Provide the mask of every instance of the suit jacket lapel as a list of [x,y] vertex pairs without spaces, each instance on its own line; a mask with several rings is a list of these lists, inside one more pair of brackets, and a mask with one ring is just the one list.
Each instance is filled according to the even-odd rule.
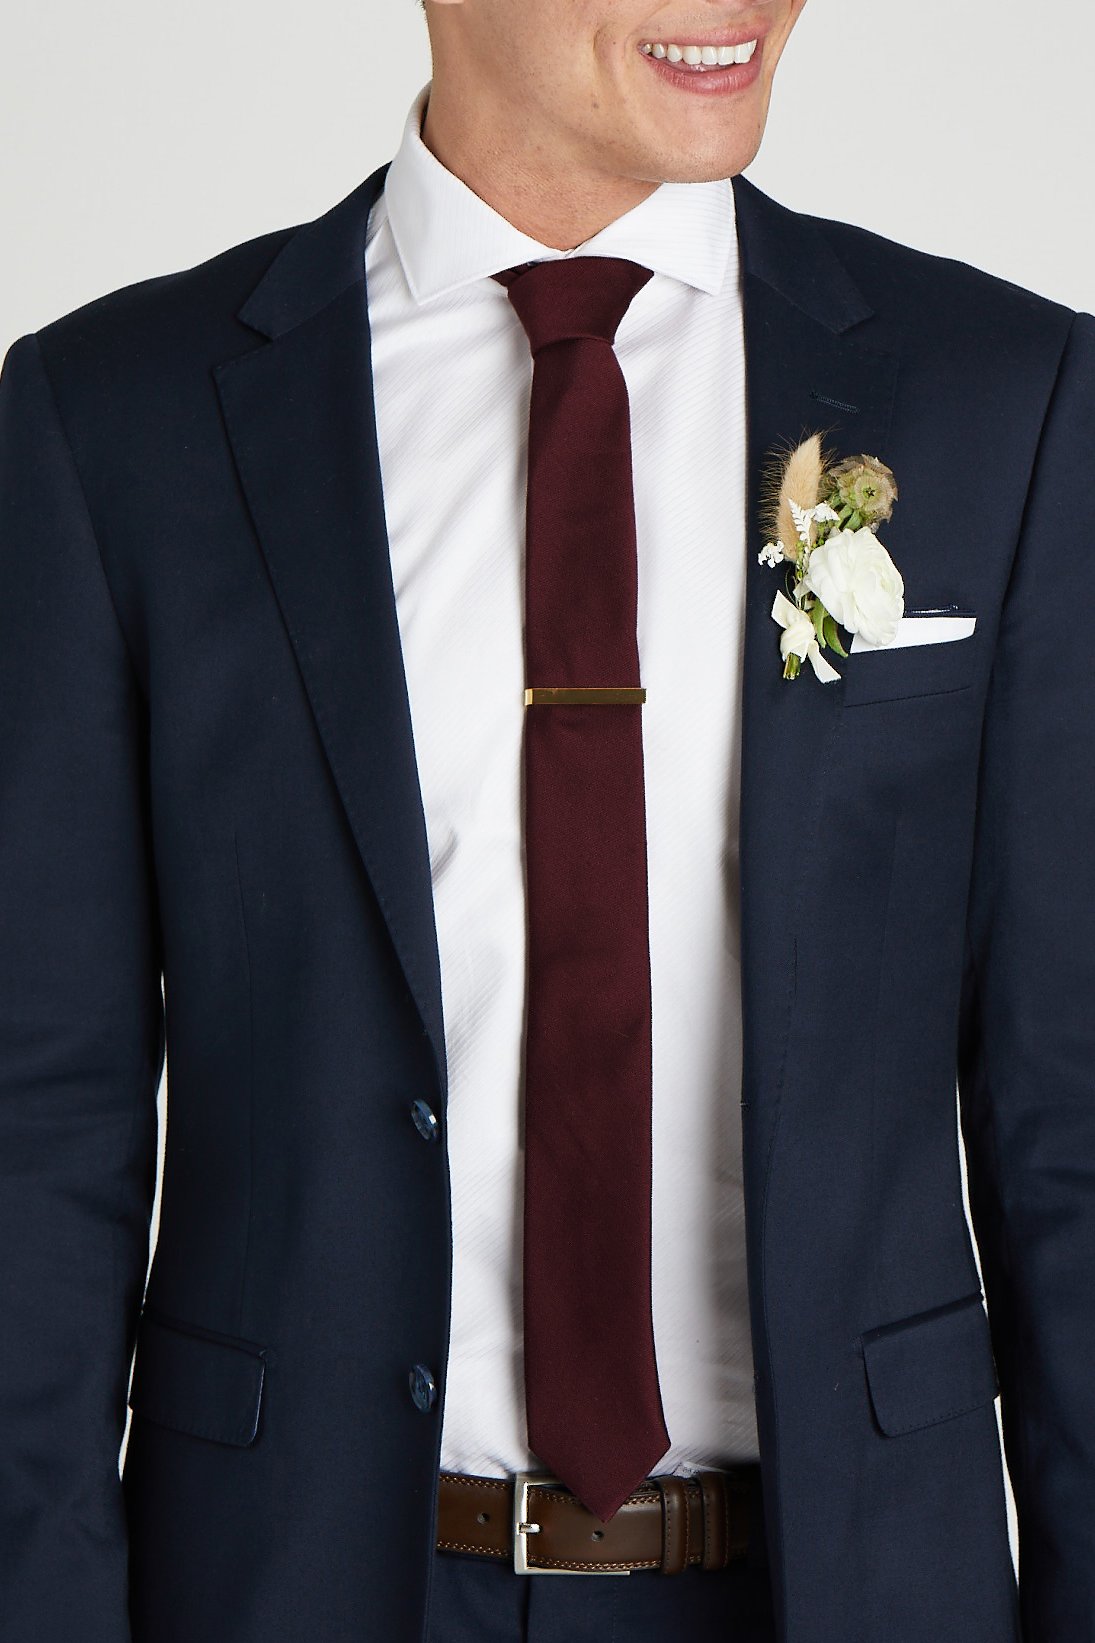
[[336,785],[376,898],[432,1046],[442,1091],[447,1081],[441,991],[428,848],[388,546],[375,420],[364,266],[367,217],[386,175],[386,164],[331,212],[295,232],[240,312],[240,318],[269,341],[218,368],[216,375],[226,426],[255,527]]
[[[747,1214],[757,1249],[770,1148],[784,1083],[787,1043],[796,985],[796,932],[816,913],[808,899],[811,864],[822,843],[817,836],[818,815],[827,777],[828,751],[842,712],[844,683],[820,683],[807,665],[796,681],[783,680],[778,626],[770,615],[775,592],[784,587],[784,567],[761,566],[757,557],[764,540],[759,521],[762,473],[774,448],[786,449],[811,432],[824,431],[827,449],[840,456],[869,452],[884,458],[897,370],[897,355],[875,336],[871,309],[812,220],[790,213],[738,176],[734,185],[742,260],[748,408],[748,499],[740,834],[742,929],[743,1085]],[[848,664],[826,653],[841,670]]]

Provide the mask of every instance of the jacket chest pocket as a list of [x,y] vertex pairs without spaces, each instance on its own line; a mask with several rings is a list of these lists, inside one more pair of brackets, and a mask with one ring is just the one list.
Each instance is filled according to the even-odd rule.
[[940,696],[966,690],[976,682],[981,647],[976,634],[964,638],[867,650],[851,654],[842,662],[844,707],[864,706],[872,703],[934,695]]

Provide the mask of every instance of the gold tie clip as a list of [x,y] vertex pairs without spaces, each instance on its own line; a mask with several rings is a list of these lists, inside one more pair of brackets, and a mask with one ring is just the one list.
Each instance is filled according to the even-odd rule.
[[646,699],[646,690],[642,687],[527,687],[524,694],[524,705],[622,705],[643,704]]

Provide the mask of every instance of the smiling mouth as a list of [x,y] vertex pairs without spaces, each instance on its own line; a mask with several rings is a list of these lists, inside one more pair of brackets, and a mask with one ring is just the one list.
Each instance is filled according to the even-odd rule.
[[642,42],[640,49],[644,54],[670,63],[677,67],[701,73],[707,70],[748,63],[755,53],[758,41],[754,39],[739,44],[719,46],[657,41]]

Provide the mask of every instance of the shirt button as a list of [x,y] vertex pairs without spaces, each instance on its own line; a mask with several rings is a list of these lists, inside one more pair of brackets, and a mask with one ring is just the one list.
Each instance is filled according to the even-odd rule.
[[415,1364],[409,1372],[409,1383],[412,1400],[419,1412],[427,1412],[433,1407],[437,1397],[437,1386],[429,1369],[425,1365]]
[[425,1140],[433,1142],[440,1139],[440,1127],[438,1119],[430,1106],[423,1099],[419,1098],[412,1103],[411,1113],[415,1126],[419,1133]]

